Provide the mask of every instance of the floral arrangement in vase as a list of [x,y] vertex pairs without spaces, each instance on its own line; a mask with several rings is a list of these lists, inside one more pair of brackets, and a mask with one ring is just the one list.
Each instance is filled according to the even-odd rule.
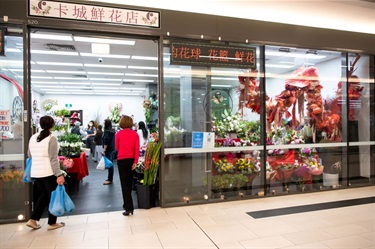
[[[120,107],[119,105],[121,104],[116,104],[116,106],[114,106],[109,117],[108,118],[112,123],[117,124],[120,120]],[[121,107],[122,109],[122,104]]]

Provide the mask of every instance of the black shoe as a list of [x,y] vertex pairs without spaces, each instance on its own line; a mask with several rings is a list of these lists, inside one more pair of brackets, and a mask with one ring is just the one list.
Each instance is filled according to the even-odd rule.
[[129,216],[130,214],[133,215],[133,211],[126,211],[122,213],[124,216]]

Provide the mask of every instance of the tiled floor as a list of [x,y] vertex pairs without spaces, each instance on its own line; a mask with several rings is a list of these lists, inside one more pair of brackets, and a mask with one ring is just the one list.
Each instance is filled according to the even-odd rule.
[[206,249],[227,248],[286,248],[290,249],[351,248],[375,249],[375,203],[315,211],[254,219],[245,212],[320,203],[368,197],[375,196],[375,186],[369,187],[293,195],[202,205],[171,208],[154,208],[147,210],[136,209],[134,216],[124,217],[119,211],[61,217],[58,221],[64,221],[67,225],[60,230],[47,231],[46,219],[41,220],[42,228],[33,232],[24,223],[0,225],[0,249],[17,248],[57,248],[96,248],[100,249],[129,248],[171,248],[202,248]]

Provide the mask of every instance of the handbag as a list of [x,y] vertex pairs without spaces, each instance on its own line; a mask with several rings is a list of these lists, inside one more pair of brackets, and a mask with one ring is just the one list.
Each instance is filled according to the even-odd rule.
[[101,157],[104,158],[104,162],[106,170],[107,169],[113,167],[113,163],[105,156]]
[[106,169],[105,166],[104,157],[103,155],[96,168],[96,169],[101,170],[105,170]]
[[31,176],[31,170],[32,162],[32,158],[27,158],[26,161],[26,165],[22,179],[22,181],[26,183],[30,183],[34,181],[33,177],[32,179]]
[[59,217],[65,214],[67,214],[73,212],[75,208],[75,206],[73,202],[67,193],[66,193],[64,185],[58,185],[56,189],[51,193],[51,197],[49,205],[49,212],[55,216]]

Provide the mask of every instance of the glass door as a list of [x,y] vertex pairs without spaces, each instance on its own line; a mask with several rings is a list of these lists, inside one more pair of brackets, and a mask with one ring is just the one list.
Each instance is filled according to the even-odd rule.
[[25,199],[25,185],[22,180],[24,165],[24,133],[23,112],[24,108],[23,73],[23,44],[22,29],[4,26],[0,26],[0,41],[1,45],[0,58],[0,208],[0,222],[6,221],[19,220],[24,219],[25,207],[24,203]]

